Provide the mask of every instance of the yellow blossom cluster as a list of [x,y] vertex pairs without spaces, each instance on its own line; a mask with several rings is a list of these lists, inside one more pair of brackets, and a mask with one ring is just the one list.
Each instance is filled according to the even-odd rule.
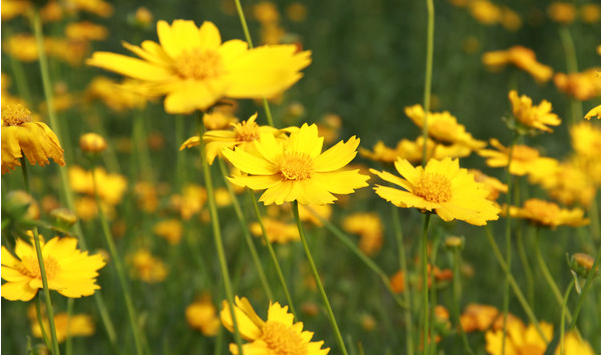
[[528,73],[539,83],[544,83],[551,79],[553,74],[553,70],[551,67],[538,62],[534,51],[528,48],[521,46],[514,46],[506,50],[493,51],[484,53],[482,57],[482,61],[489,70],[494,71],[498,71],[507,65],[511,64]]

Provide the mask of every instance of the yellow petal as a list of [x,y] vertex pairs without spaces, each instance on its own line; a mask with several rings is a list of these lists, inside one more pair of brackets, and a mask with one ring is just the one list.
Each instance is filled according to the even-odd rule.
[[354,136],[346,142],[341,141],[317,157],[314,161],[314,169],[318,172],[333,171],[343,167],[353,160],[357,153],[356,149],[359,146],[360,140]]
[[85,60],[88,65],[94,66],[118,73],[125,76],[137,79],[154,82],[167,80],[172,76],[172,72],[166,68],[138,59],[118,54],[107,52],[95,52],[90,59]]

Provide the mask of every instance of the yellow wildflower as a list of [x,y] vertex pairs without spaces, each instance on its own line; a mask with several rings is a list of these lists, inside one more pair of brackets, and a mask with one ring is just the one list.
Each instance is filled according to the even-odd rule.
[[278,205],[287,202],[297,201],[302,204],[314,204],[318,205],[332,203],[338,199],[331,194],[348,194],[353,193],[355,189],[366,186],[369,177],[359,174],[359,170],[340,170],[356,156],[359,139],[353,136],[346,142],[341,141],[331,148],[322,153],[323,138],[318,136],[317,126],[304,124],[298,131],[292,132],[288,141],[279,144],[273,134],[264,132],[254,144],[260,156],[255,156],[241,149],[221,151],[231,163],[242,171],[252,175],[245,176],[236,175],[228,179],[235,185],[246,186],[255,190],[267,189],[258,200],[267,205],[274,203]]
[[21,61],[28,62],[32,62],[37,60],[39,55],[35,38],[31,34],[16,34],[3,41],[3,50],[10,55]]
[[[100,255],[93,255],[89,256],[87,251],[82,252],[77,249],[77,238],[62,238],[56,237],[45,243],[42,235],[39,235],[42,248],[42,253],[49,289],[58,291],[63,296],[73,298],[92,295],[100,287],[95,284],[98,274],[97,270],[103,267],[105,263]],[[15,249],[16,258],[2,245],[1,254],[2,265],[1,276],[6,282],[1,287],[2,297],[9,300],[30,301],[43,286],[37,253],[34,246],[27,243],[21,239],[17,237]]]
[[574,4],[565,2],[554,2],[549,5],[547,10],[551,20],[559,23],[565,25],[572,23],[576,17],[576,8]]
[[137,196],[137,204],[140,209],[148,213],[153,213],[157,208],[159,203],[157,190],[155,187],[155,185],[148,182],[141,181],[136,183],[134,190]]
[[[386,146],[382,141],[378,141],[375,145],[372,152],[364,148],[359,148],[360,155],[376,161],[380,161],[388,163],[393,163],[399,158],[405,159],[413,163],[419,163],[422,159],[424,140],[421,135],[414,141],[404,139],[400,140],[394,149]],[[457,143],[450,145],[439,144],[428,138],[427,143],[427,159],[435,158],[436,159],[442,159],[447,157],[454,158],[466,157],[471,154],[471,149],[465,145]]]
[[578,208],[570,210],[560,208],[557,204],[534,198],[526,200],[522,208],[518,208],[514,206],[510,206],[510,216],[518,218],[526,219],[535,224],[546,227],[555,228],[561,225],[566,225],[576,227],[589,224],[590,220],[584,218],[584,211]]
[[[279,303],[271,303],[268,312],[267,321],[262,320],[255,312],[247,299],[236,297],[233,307],[235,312],[238,326],[242,338],[250,342],[243,345],[243,352],[247,354],[255,353],[260,354],[290,354],[323,355],[329,354],[329,348],[321,349],[323,341],[311,342],[313,332],[304,331],[302,322],[294,323],[294,316],[288,312],[288,306],[281,307]],[[220,315],[222,323],[230,332],[234,332],[232,317],[228,303],[224,301]],[[238,355],[238,349],[236,344],[230,344],[230,353]]]
[[[115,205],[120,202],[127,188],[127,180],[122,176],[118,174],[108,174],[103,167],[96,167],[95,171],[98,193],[101,200],[111,205]],[[93,197],[94,195],[94,182],[91,171],[87,171],[78,166],[70,166],[68,172],[71,188],[76,192],[86,194]]]
[[403,293],[405,290],[405,277],[404,273],[400,270],[392,276],[390,277],[389,282],[394,293]]
[[518,30],[522,25],[522,21],[520,15],[514,11],[507,7],[503,7],[500,22],[504,28],[510,31],[514,32]]
[[489,329],[495,320],[499,313],[499,311],[495,307],[488,305],[471,303],[467,305],[463,313],[460,317],[460,323],[465,332],[482,331]]
[[32,6],[32,3],[30,1],[18,0],[2,0],[0,5],[1,11],[1,20],[6,21],[20,15],[25,16],[29,10]]
[[586,23],[590,23],[594,24],[600,21],[601,11],[600,5],[598,4],[590,3],[592,4],[586,4],[582,5],[581,10],[581,17],[582,21]]
[[552,77],[553,71],[551,67],[537,62],[535,52],[523,46],[514,46],[507,50],[487,52],[483,54],[482,59],[483,63],[492,71],[497,71],[508,64],[512,64],[533,76],[538,83],[545,83]]
[[375,213],[356,213],[346,217],[343,221],[343,225],[342,226],[345,231],[355,234],[359,234],[361,238],[359,244],[359,248],[366,254],[372,256],[377,254],[381,249],[383,242],[383,226],[380,217]]
[[294,2],[294,3],[289,4],[286,9],[286,14],[289,19],[294,22],[302,22],[306,19],[307,15],[307,9],[303,4],[298,2]]
[[584,117],[585,119],[589,120],[594,117],[598,118],[596,119],[601,119],[602,115],[602,111],[601,106],[600,104],[589,111],[587,113]]
[[[203,121],[204,127],[208,130],[223,130],[235,123],[238,123],[238,119],[234,115],[234,111],[236,109],[230,106],[223,105],[225,106],[218,106],[213,109],[211,113],[204,113],[203,117]],[[198,144],[198,135],[188,140],[195,139],[196,144]]]
[[30,164],[44,166],[49,163],[49,157],[61,166],[65,165],[63,155],[63,151],[56,135],[45,123],[39,122],[31,122],[31,112],[24,106],[20,104],[10,104],[2,108],[1,115],[1,140],[2,144],[1,165],[1,173],[4,174],[9,172],[17,166],[21,166],[20,158],[24,156],[29,160]]
[[525,95],[519,96],[515,90],[511,90],[508,96],[511,102],[514,117],[522,124],[529,127],[549,132],[553,130],[546,125],[558,126],[561,122],[560,118],[555,114],[551,113],[552,106],[549,101],[543,100],[539,105],[534,106],[531,98],[530,98]]
[[247,44],[239,40],[231,40],[223,43],[217,27],[212,22],[206,22],[199,28],[191,21],[175,20],[171,26],[166,21],[158,21],[157,28],[160,44],[150,41],[144,41],[140,47],[124,43],[125,47],[140,56],[142,60],[107,52],[95,52],[87,64],[99,67],[139,80],[156,95],[167,95],[165,102],[165,110],[169,113],[190,113],[196,110],[206,110],[223,97],[238,98],[258,98],[274,96],[297,82],[303,76],[298,72],[311,62],[309,51],[297,53],[295,45],[264,46],[247,50]]
[[102,0],[67,0],[68,5],[75,9],[85,11],[97,15],[101,17],[110,17],[113,13],[113,6],[109,3]]
[[299,216],[302,221],[309,221],[317,226],[321,227],[323,224],[317,216],[319,216],[326,220],[330,219],[332,212],[332,205],[299,205]]
[[[66,313],[59,313],[54,316],[54,320],[57,340],[60,343],[66,340],[68,333],[70,337],[85,336],[90,336],[94,334],[95,330],[94,324],[91,316],[84,314],[75,314],[69,315]],[[31,327],[33,335],[38,338],[42,338],[42,330],[37,319],[32,319],[32,325]],[[50,334],[49,322],[47,318],[42,318],[45,333]]]
[[[512,150],[512,160],[510,166],[510,174],[521,176],[528,174],[535,173],[539,170],[557,165],[557,161],[551,158],[541,157],[536,149],[523,145],[515,144]],[[491,139],[490,144],[498,150],[484,149],[480,150],[476,153],[487,159],[486,164],[491,167],[507,167],[509,159],[509,148],[505,147],[496,139]]]
[[186,184],[182,191],[182,195],[171,195],[170,203],[173,208],[179,211],[183,220],[188,220],[195,214],[201,211],[207,199],[207,192],[205,188],[201,186],[193,184]]
[[86,91],[86,98],[89,100],[96,98],[100,99],[103,103],[116,112],[122,112],[129,109],[138,108],[140,109],[145,107],[147,101],[144,95],[138,92],[127,89],[134,84],[129,81],[125,81],[120,84],[113,80],[103,76],[97,76],[90,83]]
[[588,207],[596,195],[596,191],[600,184],[600,166],[598,160],[598,165],[595,170],[598,177],[597,181],[593,180],[581,166],[577,165],[575,159],[561,163],[556,170],[546,173],[545,171],[539,179],[532,179],[533,175],[531,175],[529,180],[541,184],[551,198],[566,205],[571,205],[577,202],[584,207]]
[[498,23],[500,19],[501,15],[501,11],[499,7],[492,3],[486,0],[474,0],[469,3],[470,11],[473,17],[482,24],[487,25],[492,25]]
[[220,325],[220,320],[217,314],[217,309],[211,300],[211,297],[209,293],[204,293],[201,298],[197,300],[186,308],[185,313],[188,324],[193,328],[199,330],[204,336],[213,336],[217,335]]
[[155,257],[146,249],[140,249],[132,254],[128,255],[127,259],[126,259],[131,266],[131,274],[136,278],[148,283],[155,283],[164,281],[167,276],[167,269],[165,263]]
[[145,7],[141,6],[136,10],[135,17],[136,22],[140,25],[144,27],[148,26],[152,23],[153,19],[153,15],[149,9]]
[[153,232],[159,236],[167,240],[171,245],[175,245],[179,243],[183,234],[183,228],[182,224],[179,220],[175,219],[170,219],[168,220],[164,220],[156,223],[153,228]]
[[87,133],[80,136],[79,145],[80,143],[80,148],[83,152],[92,153],[100,153],[107,149],[107,142],[103,137],[98,134],[94,133]]
[[433,159],[429,160],[425,168],[420,167],[414,168],[407,160],[399,159],[395,162],[396,169],[404,179],[389,173],[369,169],[372,173],[387,181],[402,187],[406,191],[379,185],[374,189],[379,196],[399,207],[408,208],[414,207],[420,209],[434,212],[445,221],[457,219],[476,225],[484,225],[490,220],[497,220],[499,211],[492,201],[486,200],[489,192],[483,184],[475,182],[473,175],[468,173],[466,169],[460,169],[458,159],[447,158],[441,161]]
[[274,3],[267,1],[261,1],[253,6],[253,14],[256,19],[263,25],[271,23],[279,22],[279,13]]
[[554,76],[554,83],[558,89],[567,95],[581,101],[586,101],[600,96],[601,91],[600,74],[600,68],[591,68],[581,72],[568,74],[558,73]]
[[507,193],[508,189],[508,186],[497,179],[484,174],[480,171],[475,169],[468,169],[469,173],[474,175],[475,181],[479,183],[483,183],[489,192],[487,199],[494,201],[499,197],[500,192]]
[[[264,217],[262,220],[268,239],[272,243],[276,242],[281,244],[285,244],[291,241],[297,241],[301,239],[296,224],[282,222],[278,220],[267,217]],[[249,227],[252,234],[259,237],[263,235],[260,224],[258,222],[254,222]]]
[[93,23],[89,21],[84,21],[80,22],[73,22],[68,24],[65,28],[65,34],[67,38],[75,40],[92,41],[98,41],[103,40],[107,38],[109,33],[106,27],[99,25]]
[[601,156],[601,133],[600,126],[593,125],[586,122],[583,122],[570,127],[571,143],[575,153],[581,157],[600,161]]

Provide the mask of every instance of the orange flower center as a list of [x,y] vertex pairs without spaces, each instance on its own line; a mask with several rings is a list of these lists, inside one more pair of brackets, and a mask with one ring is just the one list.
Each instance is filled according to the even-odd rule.
[[447,177],[437,173],[424,173],[419,182],[414,187],[413,193],[418,196],[430,202],[437,203],[443,203],[448,201],[451,199],[452,195],[451,183]]
[[524,202],[524,209],[528,212],[532,219],[542,222],[550,222],[555,220],[557,215],[560,213],[560,207],[554,203],[547,202],[542,200],[535,199],[531,199]]
[[285,179],[292,180],[304,180],[310,178],[314,170],[313,165],[312,159],[306,154],[294,152],[292,153],[285,152],[282,157],[278,165],[277,165],[279,170]]
[[[37,257],[33,256],[26,256],[21,259],[21,266],[19,271],[33,279],[41,279],[41,274],[39,264]],[[50,256],[46,256],[44,259],[44,266],[48,281],[49,280],[53,279],[56,275],[60,269],[58,262],[54,258]]]
[[248,142],[256,140],[259,136],[259,126],[254,122],[249,122],[245,121],[240,124],[236,124],[234,129],[235,133],[235,137],[237,141],[243,141]]
[[279,322],[269,321],[265,323],[262,329],[262,339],[270,350],[272,354],[287,355],[304,355],[308,353],[307,344],[303,340],[298,333],[294,331],[292,327]]
[[223,73],[222,59],[218,52],[212,51],[202,51],[198,49],[193,49],[195,50],[183,52],[175,61],[175,68],[178,75],[184,79],[190,79],[203,80],[217,77]]
[[2,126],[17,126],[27,122],[31,122],[31,113],[24,105],[20,104],[9,104],[1,111]]

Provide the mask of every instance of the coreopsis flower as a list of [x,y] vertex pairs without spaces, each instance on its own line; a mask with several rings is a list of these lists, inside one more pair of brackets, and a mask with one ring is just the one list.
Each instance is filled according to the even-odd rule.
[[576,8],[574,4],[565,2],[554,2],[548,6],[548,14],[551,20],[559,23],[565,25],[572,23],[575,19],[577,14]]
[[589,224],[589,219],[584,218],[584,211],[578,207],[570,210],[561,208],[555,203],[533,198],[525,201],[522,208],[518,208],[514,206],[510,206],[509,213],[511,217],[525,219],[539,226],[554,228],[563,225],[576,227]]
[[500,21],[502,25],[506,30],[514,32],[521,28],[522,22],[520,15],[516,12],[507,7],[503,7],[501,16]]
[[106,141],[103,137],[98,134],[94,133],[87,133],[80,136],[80,148],[83,152],[92,153],[100,153],[104,151],[108,146]]
[[36,165],[44,166],[50,162],[50,158],[61,166],[65,165],[63,155],[63,151],[56,135],[45,123],[39,122],[32,122],[31,113],[26,107],[20,104],[10,104],[2,108],[1,115],[1,145],[2,149],[1,160],[1,174],[7,173],[21,165],[20,159],[24,156],[28,159],[31,164]]
[[[213,109],[211,113],[204,113],[203,118],[203,123],[204,127],[208,130],[224,130],[229,127],[234,123],[238,123],[239,121],[234,115],[235,108],[229,106],[223,105],[225,106],[218,106]],[[199,139],[197,135],[194,139],[198,141]]]
[[69,39],[89,41],[98,41],[103,40],[107,38],[109,34],[107,28],[101,25],[95,24],[89,21],[83,21],[81,22],[73,22],[68,24],[65,28],[65,34]]
[[[429,136],[441,142],[452,144],[458,144],[463,145],[473,150],[484,148],[487,142],[480,141],[473,138],[471,134],[467,132],[464,126],[458,123],[456,118],[447,111],[438,113],[428,113],[427,118],[428,132]],[[421,105],[417,105],[406,107],[404,111],[409,118],[419,127],[423,127],[425,112]]]
[[598,165],[595,171],[598,177],[596,182],[583,168],[583,166],[578,165],[576,159],[561,162],[555,169],[549,171],[543,170],[537,174],[530,174],[529,179],[530,182],[537,183],[544,189],[551,198],[565,205],[572,205],[577,202],[584,207],[588,207],[595,197],[600,184],[600,163],[598,160]]
[[155,185],[151,183],[142,181],[136,183],[134,190],[137,196],[137,206],[143,211],[149,213],[153,213],[158,208],[159,202],[157,189]]
[[511,102],[513,115],[519,122],[525,126],[548,132],[554,131],[546,125],[556,126],[560,125],[561,121],[557,115],[551,112],[552,106],[549,101],[543,100],[539,105],[534,106],[531,98],[530,98],[525,95],[519,96],[515,90],[511,90],[508,96]]
[[186,308],[185,313],[186,319],[190,327],[197,329],[205,336],[213,336],[217,335],[220,325],[220,320],[217,314],[217,309],[211,300],[211,297],[209,293],[205,293],[197,300]]
[[[59,313],[54,316],[54,321],[57,340],[60,343],[66,340],[68,333],[70,337],[76,337],[80,336],[84,337],[93,335],[95,331],[95,327],[91,316],[84,314],[75,314],[69,315],[66,313]],[[36,338],[42,338],[42,329],[37,319],[32,319],[31,325],[32,333]],[[50,334],[50,331],[48,319],[42,318],[44,330],[45,334]]]
[[[281,307],[279,303],[271,303],[268,312],[267,321],[262,320],[255,312],[247,299],[237,297],[233,306],[239,330],[242,338],[250,342],[242,345],[244,354],[268,354],[281,355],[290,354],[323,355],[329,354],[329,348],[321,349],[323,341],[316,342],[311,340],[313,333],[308,331],[303,331],[303,322],[294,323],[294,316],[288,312],[288,306]],[[234,331],[232,317],[228,303],[224,301],[220,315],[222,323],[230,332]],[[230,344],[230,353],[238,355],[238,349],[236,344]]]
[[380,217],[375,213],[356,213],[346,217],[343,221],[342,228],[347,232],[354,234],[359,234],[361,238],[359,242],[359,248],[366,254],[371,256],[377,254],[381,249],[383,242],[383,226]]
[[[88,255],[88,251],[82,252],[77,249],[77,238],[62,238],[56,237],[45,243],[42,236],[39,235],[49,290],[55,290],[65,297],[74,298],[91,295],[101,287],[95,284],[98,274],[97,270],[104,266],[105,262],[100,255]],[[17,237],[14,257],[3,245],[1,251],[1,276],[6,282],[1,287],[2,297],[11,300],[29,301],[36,295],[38,290],[43,288],[41,274],[37,254],[34,246]]]
[[490,220],[497,220],[500,210],[493,202],[487,199],[489,191],[483,184],[475,182],[474,176],[465,169],[459,167],[458,159],[447,158],[443,160],[430,159],[425,168],[413,167],[407,160],[399,159],[395,162],[395,166],[402,178],[387,172],[380,172],[370,168],[370,172],[385,180],[403,188],[404,190],[378,185],[374,189],[379,196],[399,207],[410,208],[414,207],[423,210],[434,212],[445,221],[457,219],[476,225],[484,225]]
[[278,10],[275,5],[275,4],[269,1],[261,1],[253,6],[253,15],[262,25],[278,22],[280,17]]
[[489,191],[488,199],[494,201],[498,199],[500,192],[507,193],[509,187],[496,178],[491,177],[485,174],[478,170],[474,169],[468,169],[469,173],[474,175],[475,181],[479,183],[483,183]]
[[[262,220],[268,240],[272,243],[286,244],[292,241],[296,241],[300,240],[299,232],[295,223],[285,223],[269,217],[264,217]],[[263,235],[261,227],[258,222],[254,222],[248,227],[253,235],[259,237]]]
[[[96,185],[98,195],[101,200],[113,206],[119,203],[127,189],[127,182],[126,178],[118,174],[108,174],[103,167],[96,167],[94,170],[94,174],[96,178]],[[94,196],[94,183],[92,171],[87,171],[78,166],[70,166],[68,172],[71,187],[74,192],[82,193],[92,197]]]
[[195,214],[199,213],[207,200],[207,191],[203,186],[192,184],[188,184],[183,187],[181,195],[172,195],[170,199],[170,204],[173,209],[178,210],[183,220],[188,220]]
[[[535,149],[524,145],[515,144],[512,150],[512,160],[510,166],[510,173],[513,175],[522,176],[553,167],[557,166],[558,162],[554,159],[540,156],[539,152]],[[510,149],[504,146],[496,139],[491,139],[490,144],[498,150],[484,149],[477,151],[480,156],[486,158],[486,164],[491,167],[508,167]]]
[[307,9],[303,4],[298,2],[294,2],[294,3],[289,4],[286,9],[286,14],[289,19],[294,22],[302,22],[306,19],[307,15]]
[[332,209],[331,205],[300,205],[299,208],[299,216],[302,221],[306,221],[310,222],[319,227],[323,225],[322,221],[316,216],[319,216],[326,220],[329,220],[332,214]]
[[104,18],[110,17],[113,13],[113,5],[103,0],[68,0],[69,6],[76,10],[79,10],[91,13]]
[[2,0],[0,8],[1,8],[1,20],[4,21],[10,20],[17,16],[21,15],[22,16],[26,16],[32,5],[31,1],[19,0]]
[[147,8],[142,6],[136,10],[134,17],[136,23],[140,26],[144,28],[149,26],[153,20],[153,16],[152,12]]
[[580,101],[585,101],[599,97],[601,93],[600,72],[600,68],[591,68],[580,72],[567,74],[561,73],[554,74],[554,83],[560,91]]
[[44,42],[44,47],[48,55],[61,60],[73,66],[77,66],[82,64],[84,58],[88,55],[90,47],[89,42],[85,41],[60,38],[46,38]]
[[246,42],[238,40],[231,40],[223,43],[218,29],[212,22],[204,22],[199,29],[193,21],[175,20],[171,26],[165,21],[158,21],[157,28],[160,44],[150,41],[144,41],[140,47],[125,43],[124,46],[143,59],[137,59],[118,54],[106,52],[95,52],[87,64],[99,67],[139,80],[154,93],[159,96],[166,95],[164,105],[167,113],[188,113],[198,110],[205,110],[212,106],[221,98],[258,98],[274,96],[291,86],[301,78],[299,71],[311,63],[309,51],[296,53],[296,45],[263,46],[248,50]]
[[521,46],[514,46],[507,50],[487,52],[483,54],[482,59],[483,63],[492,71],[497,71],[507,65],[511,64],[528,73],[539,83],[544,83],[551,79],[553,74],[553,69],[550,67],[541,63],[537,62],[535,52],[528,48]]
[[140,249],[126,257],[126,260],[131,267],[130,273],[133,277],[148,283],[155,283],[164,281],[168,273],[165,263],[158,258],[154,257],[147,249]]
[[[587,278],[588,274],[593,267],[595,263],[595,259],[590,255],[583,253],[576,253],[571,256],[569,261],[569,265],[571,269],[581,276]],[[599,266],[597,266],[595,271],[599,271]]]
[[581,122],[570,127],[571,144],[576,155],[581,157],[598,161],[601,159],[601,133],[600,126],[590,124],[586,122]]
[[479,22],[485,25],[492,25],[498,23],[501,17],[501,9],[497,6],[489,1],[485,0],[474,0],[469,3],[470,12],[473,17]]
[[253,145],[260,155],[253,155],[239,148],[233,151],[228,149],[222,151],[223,155],[236,167],[249,175],[245,176],[235,175],[228,179],[234,184],[248,187],[254,190],[266,190],[259,199],[267,205],[296,201],[304,205],[313,204],[319,205],[332,203],[338,199],[331,194],[351,194],[356,189],[367,185],[368,176],[359,174],[359,169],[353,170],[342,170],[357,154],[356,150],[359,144],[359,139],[353,136],[346,142],[341,141],[326,151],[322,153],[323,138],[318,136],[317,126],[304,124],[299,130],[291,133],[289,140],[279,144],[272,133],[263,133]]
[[498,309],[490,305],[470,303],[465,308],[463,313],[460,317],[460,323],[465,332],[482,331],[489,329],[499,314]]
[[177,219],[170,219],[157,222],[153,228],[153,232],[159,236],[167,240],[171,245],[175,245],[179,243],[183,234],[183,227],[181,222]]
[[587,113],[584,117],[585,119],[589,120],[594,117],[598,118],[596,119],[601,119],[602,115],[602,111],[601,106],[600,104],[589,111]]
[[[360,146],[359,151],[360,155],[375,161],[379,161],[389,163],[393,163],[399,158],[405,159],[413,163],[417,163],[421,162],[423,153],[424,139],[421,135],[414,141],[403,139],[398,142],[395,148],[388,148],[382,141],[378,141],[374,146],[372,152]],[[447,157],[454,158],[466,157],[471,154],[471,149],[463,144],[455,144],[449,145],[439,144],[428,138],[427,143],[427,159],[435,158],[436,159],[443,159]]]
[[3,41],[3,45],[2,46],[4,51],[15,58],[21,61],[28,62],[32,62],[37,60],[39,55],[37,45],[35,39],[32,35],[28,34],[20,33],[22,34],[16,34]]
[[600,21],[601,13],[601,9],[599,4],[591,3],[589,4],[585,4],[581,6],[581,18],[584,23],[596,23]]
[[[522,321],[509,322],[505,337],[503,330],[490,330],[485,334],[486,346],[486,351],[492,355],[502,355],[502,343],[505,339],[505,354],[544,354],[547,347],[547,342],[553,338],[553,326],[545,322],[540,322],[539,325],[546,339],[542,339],[535,326],[531,323],[527,328]],[[593,355],[594,351],[588,343],[582,339],[574,332],[566,332],[564,340],[564,353],[573,355]]]
[[103,76],[97,76],[91,81],[86,90],[86,100],[98,99],[100,100],[111,109],[116,112],[123,112],[130,109],[136,108],[140,109],[145,107],[147,102],[147,98],[139,92],[126,89],[133,86],[126,81],[121,84],[113,80]]

